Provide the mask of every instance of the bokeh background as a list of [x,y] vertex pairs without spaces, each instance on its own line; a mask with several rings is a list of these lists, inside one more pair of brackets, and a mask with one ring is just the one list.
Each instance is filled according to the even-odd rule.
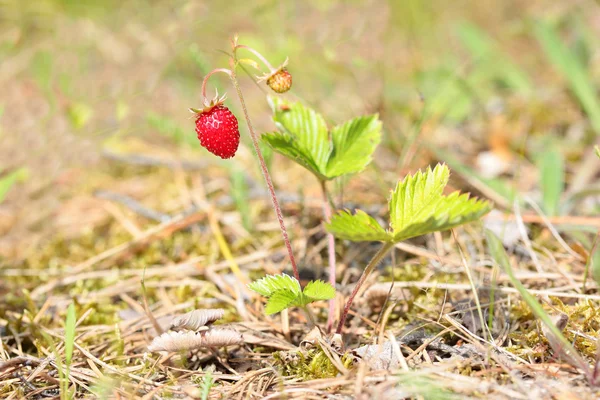
[[[225,191],[241,170],[249,188],[262,185],[244,123],[240,124],[244,143],[235,158],[226,162],[215,158],[198,145],[188,107],[200,106],[200,86],[204,75],[213,68],[226,67],[230,36],[239,34],[240,42],[258,49],[275,65],[289,57],[294,83],[291,96],[321,111],[332,124],[362,114],[378,112],[383,120],[384,141],[365,177],[345,189],[355,202],[383,204],[389,187],[407,172],[436,161],[445,161],[454,169],[453,185],[490,197],[500,206],[511,207],[510,190],[515,189],[543,205],[546,213],[593,215],[598,212],[597,183],[598,164],[592,150],[600,130],[600,102],[597,95],[600,78],[600,11],[598,1],[504,0],[463,1],[419,0],[187,1],[0,0],[0,177],[5,177],[0,216],[0,253],[3,259],[19,263],[40,256],[46,243],[75,238],[99,251],[109,247],[113,229],[108,220],[149,222],[122,203],[128,199],[168,217],[185,210],[180,182],[199,175],[211,191]],[[317,186],[297,167],[275,155],[274,179],[281,191],[308,197],[319,194]],[[239,72],[254,123],[260,132],[273,130],[265,87],[254,83],[254,73]],[[553,172],[565,177],[555,198],[544,198],[542,169]],[[228,82],[220,77],[211,82],[223,92],[230,92],[228,106],[241,118],[238,102]],[[273,215],[267,210],[249,210],[256,224]],[[90,254],[70,247],[67,257],[84,259]]]

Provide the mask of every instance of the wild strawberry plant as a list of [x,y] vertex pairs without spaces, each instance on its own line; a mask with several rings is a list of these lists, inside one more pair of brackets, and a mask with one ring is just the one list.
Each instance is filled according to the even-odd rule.
[[[291,307],[299,307],[305,310],[313,323],[315,322],[308,305],[316,301],[333,299],[335,295],[335,260],[334,237],[354,241],[380,241],[383,245],[366,267],[346,303],[337,328],[337,333],[341,332],[354,298],[369,275],[395,244],[404,240],[429,233],[446,230],[479,219],[492,208],[489,202],[470,198],[468,194],[453,193],[447,196],[443,194],[449,178],[449,169],[444,165],[408,176],[398,183],[389,200],[390,218],[388,229],[383,227],[373,218],[359,209],[353,214],[344,210],[332,216],[327,181],[361,172],[371,162],[373,154],[381,139],[381,123],[376,115],[361,116],[329,129],[320,114],[298,102],[290,102],[278,97],[269,98],[278,132],[263,134],[261,139],[277,152],[300,164],[315,176],[322,188],[324,216],[328,233],[329,261],[329,283],[314,280],[301,288],[298,270],[282,215],[269,172],[259,145],[259,139],[253,128],[236,75],[236,69],[241,63],[260,69],[258,63],[251,59],[238,59],[237,52],[241,50],[249,51],[267,67],[268,71],[260,79],[279,94],[290,89],[292,82],[291,74],[286,70],[287,60],[275,69],[258,51],[240,44],[233,38],[229,69],[215,69],[206,76],[202,85],[203,109],[191,109],[196,115],[196,129],[201,145],[214,154],[224,159],[234,157],[239,144],[239,132],[236,118],[224,104],[225,98],[217,96],[209,101],[206,96],[206,84],[211,75],[219,72],[227,74],[235,87],[258,159],[276,212],[294,275],[270,275],[249,284],[248,288],[268,299],[265,310],[266,314],[274,314]],[[333,322],[333,302],[330,302],[328,329]]]
[[413,175],[408,175],[404,180],[400,181],[392,192],[389,201],[389,228],[384,228],[372,217],[359,209],[353,214],[346,211],[337,212],[325,228],[338,238],[354,241],[378,241],[384,243],[366,267],[347,301],[336,331],[340,334],[352,303],[361,286],[369,275],[395,244],[407,239],[438,231],[444,231],[478,219],[491,210],[491,203],[473,198],[466,194],[461,194],[457,191],[447,196],[443,194],[449,178],[449,170],[446,165],[438,164],[432,171],[430,167],[424,172],[420,171]]
[[[263,134],[261,138],[277,152],[293,160],[311,172],[320,183],[323,201],[324,218],[327,223],[331,217],[331,210],[327,182],[336,178],[362,172],[372,159],[372,155],[381,139],[381,122],[376,114],[358,117],[329,129],[322,115],[298,102],[292,103],[280,98],[270,97],[269,101],[274,114],[273,119],[279,132]],[[336,278],[335,244],[333,235],[328,234],[329,283],[335,288]],[[329,306],[327,328],[328,332],[333,324],[334,304],[332,299]]]

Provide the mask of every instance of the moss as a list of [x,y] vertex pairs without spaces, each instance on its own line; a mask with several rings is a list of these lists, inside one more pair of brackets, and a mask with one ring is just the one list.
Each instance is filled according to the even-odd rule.
[[[277,366],[281,369],[282,375],[297,377],[304,381],[308,380],[330,378],[337,376],[339,371],[320,347],[308,350],[302,350],[287,352],[282,351],[273,353],[273,357]],[[347,368],[351,367],[354,359],[348,352],[341,357],[342,364]]]

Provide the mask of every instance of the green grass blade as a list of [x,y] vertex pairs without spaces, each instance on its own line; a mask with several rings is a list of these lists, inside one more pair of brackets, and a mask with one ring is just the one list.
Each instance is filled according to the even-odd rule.
[[542,192],[542,205],[545,213],[552,216],[559,214],[560,201],[565,185],[564,177],[565,171],[564,161],[562,155],[558,150],[554,148],[543,153],[538,160],[538,167],[540,174],[540,184]]
[[202,380],[201,390],[201,394],[200,396],[201,400],[208,400],[211,388],[213,387],[214,383],[213,375],[211,370],[207,370]]
[[65,324],[65,362],[68,370],[69,366],[70,368],[74,348],[76,321],[75,307],[72,302],[67,309],[67,314]]
[[9,191],[17,182],[25,180],[27,178],[28,172],[26,168],[20,168],[0,178],[0,204],[4,201]]
[[486,229],[485,232],[487,243],[490,254],[495,262],[501,267],[508,276],[510,281],[537,318],[545,325],[560,345],[562,353],[567,356],[573,364],[584,371],[589,375],[589,365],[581,357],[575,349],[555,324],[534,296],[530,294],[523,284],[518,280],[513,271],[512,266],[501,241],[492,231]]
[[535,36],[542,46],[546,54],[549,59],[568,82],[571,90],[577,98],[579,102],[589,118],[592,126],[597,135],[600,135],[600,101],[596,93],[597,89],[584,65],[574,52],[568,49],[561,40],[557,31],[554,27],[547,22],[541,20],[536,22],[534,29]]
[[241,216],[243,228],[250,232],[252,231],[251,212],[248,200],[249,196],[248,183],[247,185],[245,174],[237,168],[233,167],[230,171],[231,190],[231,194],[237,209]]
[[508,58],[508,56],[502,53],[493,39],[483,30],[472,23],[465,22],[458,25],[457,29],[458,35],[465,47],[470,51],[472,56],[491,78],[499,80],[507,86],[521,93],[531,93],[533,86],[528,75]]

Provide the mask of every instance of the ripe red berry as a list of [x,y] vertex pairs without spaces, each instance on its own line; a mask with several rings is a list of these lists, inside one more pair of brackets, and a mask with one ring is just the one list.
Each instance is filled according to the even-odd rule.
[[273,90],[278,93],[284,93],[290,90],[292,83],[292,77],[290,73],[285,68],[281,68],[267,79],[267,85]]
[[228,108],[222,105],[217,105],[208,110],[198,113],[196,120],[196,131],[201,144],[205,148],[212,153],[224,159],[232,158],[238,149],[240,138],[237,119]]

